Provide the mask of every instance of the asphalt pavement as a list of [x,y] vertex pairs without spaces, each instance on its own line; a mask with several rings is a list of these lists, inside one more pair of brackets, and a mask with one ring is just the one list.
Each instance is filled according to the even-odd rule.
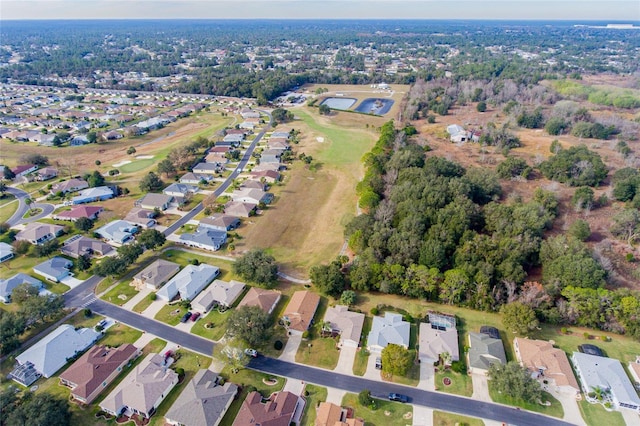
[[[54,212],[54,205],[43,203],[34,203],[29,207],[24,201],[29,198],[29,194],[23,190],[13,187],[7,187],[5,191],[15,196],[19,204],[19,205],[15,213],[6,221],[11,227],[19,224],[31,222],[35,221]],[[29,208],[42,210],[42,212],[37,215],[24,219],[23,217]]]

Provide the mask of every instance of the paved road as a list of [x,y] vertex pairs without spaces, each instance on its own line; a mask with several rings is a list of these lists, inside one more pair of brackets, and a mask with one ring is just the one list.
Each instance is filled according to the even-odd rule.
[[[246,150],[244,155],[235,169],[219,187],[212,192],[217,198],[224,193],[224,192],[242,172],[249,161],[255,148],[266,132],[271,128],[273,121],[271,114],[266,111],[260,111],[269,116],[269,124],[259,133]],[[181,226],[185,224],[201,211],[203,210],[203,204],[199,203],[196,207],[169,227],[163,232],[165,236],[169,236],[178,230]]]
[[18,208],[11,218],[6,221],[11,227],[19,224],[31,222],[51,214],[54,210],[54,206],[50,204],[40,203],[33,203],[30,207],[34,209],[38,208],[43,211],[39,214],[23,220],[23,217],[29,208],[25,202],[26,199],[29,198],[29,194],[23,190],[13,187],[7,187],[6,192],[10,193],[16,197],[19,204]]
[[369,389],[374,397],[385,399],[390,392],[400,393],[409,396],[412,404],[427,406],[435,409],[514,424],[521,426],[565,426],[570,424],[561,420],[492,403],[477,401],[471,399],[443,393],[426,391],[417,388],[364,379],[359,377],[344,375],[329,371],[283,361],[266,357],[259,357],[252,360],[248,367],[255,370],[331,387],[346,390],[350,392],[357,393],[364,389]]

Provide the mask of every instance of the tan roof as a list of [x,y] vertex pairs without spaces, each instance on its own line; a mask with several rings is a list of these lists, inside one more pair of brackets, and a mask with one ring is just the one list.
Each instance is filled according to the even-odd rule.
[[310,325],[320,300],[320,296],[309,291],[296,291],[293,295],[283,315],[289,322],[289,329],[305,332],[308,329]]
[[180,265],[162,259],[158,259],[145,268],[144,270],[134,276],[134,279],[148,285],[158,288],[162,284],[168,280],[180,270]]
[[521,338],[514,338],[514,348],[516,351],[516,356],[521,363],[531,371],[536,372],[542,371],[545,378],[554,380],[556,386],[569,386],[580,392],[580,389],[572,369],[565,352],[560,349],[554,348],[550,342],[546,341]]
[[238,305],[238,308],[244,306],[259,306],[264,312],[270,313],[281,296],[280,292],[272,290],[268,290],[252,287],[247,293],[243,299]]
[[324,321],[329,322],[334,330],[339,330],[341,336],[341,340],[351,340],[357,343],[360,341],[365,315],[361,313],[349,311],[347,306],[341,305],[336,305],[338,306],[328,308],[325,314]]
[[25,240],[34,241],[39,240],[44,237],[51,234],[55,236],[62,231],[65,227],[59,225],[36,222],[33,222],[26,225],[24,229],[14,236],[18,240]]
[[258,392],[254,391],[247,396],[238,413],[233,424],[235,426],[246,426],[250,425],[271,426],[289,426],[292,417],[295,411],[298,399],[296,395],[290,392],[283,391],[276,394],[272,394],[269,400],[265,403],[262,402],[262,395]]
[[71,393],[85,399],[94,393],[97,388],[103,388],[102,383],[106,381],[108,377],[124,363],[133,358],[138,351],[136,347],[131,344],[125,344],[115,348],[111,348],[101,345],[95,346],[89,350],[83,355],[64,372],[60,375],[60,379],[75,384]]
[[315,426],[333,426],[337,423],[341,422],[342,414],[342,408],[332,403],[325,402],[321,402],[318,407],[316,411],[316,415]]

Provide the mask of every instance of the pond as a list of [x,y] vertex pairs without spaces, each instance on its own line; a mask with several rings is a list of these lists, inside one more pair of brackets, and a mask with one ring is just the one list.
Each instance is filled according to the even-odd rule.
[[372,98],[367,98],[361,102],[359,106],[355,110],[355,111],[368,114],[383,115],[389,112],[394,103],[394,101],[390,99]]
[[321,102],[321,105],[325,105],[332,109],[343,110],[348,110],[356,102],[356,98],[334,97],[330,97],[325,99]]

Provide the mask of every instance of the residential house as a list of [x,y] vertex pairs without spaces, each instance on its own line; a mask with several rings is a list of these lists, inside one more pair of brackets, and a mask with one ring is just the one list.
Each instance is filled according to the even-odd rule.
[[276,131],[271,134],[270,139],[277,138],[283,138],[288,140],[290,136],[289,132]]
[[[226,134],[221,142],[225,143],[229,143],[233,146],[239,146],[242,142],[244,139],[244,134]],[[222,146],[218,142],[216,145]]]
[[198,174],[189,172],[185,174],[180,178],[179,182],[183,184],[191,184],[195,185],[199,184],[203,182],[209,183],[213,180],[213,176],[206,174]]
[[273,199],[273,194],[263,191],[259,189],[246,188],[242,188],[231,193],[231,196],[234,201],[239,202],[250,204],[254,204],[259,205],[260,203],[269,204]]
[[281,176],[279,172],[275,170],[269,170],[255,171],[255,170],[249,173],[254,179],[263,180],[267,183],[274,183],[279,181]]
[[13,168],[10,170],[13,172],[16,177],[22,177],[27,175],[38,170],[38,166],[33,164],[26,164],[24,165],[20,165]]
[[215,163],[208,163],[202,162],[193,167],[192,171],[196,174],[201,174],[216,175],[222,172],[224,168],[221,164]]
[[408,349],[410,338],[410,324],[403,320],[402,315],[386,311],[384,317],[374,316],[371,330],[368,336],[367,343],[369,351],[375,353],[380,353],[390,343],[396,344]]
[[163,211],[168,209],[170,205],[174,198],[172,195],[152,193],[148,193],[136,202],[136,206],[145,209],[153,210],[158,209]]
[[275,308],[281,297],[281,293],[273,290],[268,290],[252,287],[238,305],[238,307],[247,306],[259,306],[265,313],[271,314]]
[[308,291],[296,291],[292,296],[283,314],[282,318],[286,325],[287,329],[291,332],[302,333],[308,330],[311,325],[312,325],[314,316],[320,300],[320,296],[315,293]]
[[257,204],[251,203],[246,203],[238,201],[230,201],[225,205],[224,210],[224,214],[240,217],[249,217],[254,215],[257,208]]
[[188,195],[197,193],[200,189],[196,186],[179,183],[174,183],[163,189],[163,193],[170,196],[180,197],[184,198]]
[[17,234],[16,233],[15,239],[19,241],[27,241],[32,244],[39,245],[51,240],[62,234],[64,227],[62,226],[37,222],[33,222],[26,225],[24,229]]
[[429,323],[421,323],[419,331],[419,356],[422,361],[432,363],[438,362],[441,357],[445,365],[450,366],[451,362],[459,360],[459,352],[458,337],[455,316],[431,312],[428,315]]
[[69,146],[81,146],[85,145],[89,143],[87,136],[83,135],[75,135],[77,136],[72,137],[69,142]]
[[359,346],[365,315],[361,313],[349,311],[347,306],[341,305],[336,305],[338,306],[328,308],[325,314],[324,321],[329,323],[333,332],[340,334],[340,345],[357,348]]
[[547,380],[549,384],[554,385],[563,391],[575,393],[580,393],[580,388],[564,351],[560,349],[554,348],[552,342],[523,338],[514,338],[514,350],[518,361],[531,372],[532,375],[537,378]]
[[480,133],[475,131],[467,131],[461,126],[457,124],[452,124],[447,127],[447,132],[449,133],[451,142],[459,143],[466,142],[478,142],[480,138]]
[[231,307],[242,293],[245,287],[244,283],[233,280],[229,282],[220,280],[216,280],[199,294],[191,303],[192,309],[202,312],[207,312],[213,307],[220,305],[226,307]]
[[240,112],[241,116],[245,119],[250,118],[258,118],[260,117],[260,113],[258,111],[252,110],[249,108],[243,108]]
[[86,206],[76,205],[69,210],[63,211],[53,215],[53,218],[57,220],[67,220],[75,222],[77,220],[81,218],[86,218],[92,220],[97,220],[98,216],[104,209],[100,206]]
[[157,293],[157,297],[168,302],[172,301],[178,294],[182,300],[192,300],[210,283],[219,275],[219,268],[204,263],[199,265],[188,265],[164,285]]
[[219,384],[219,377],[210,370],[201,369],[194,375],[193,379],[189,382],[165,415],[166,422],[172,425],[199,426],[218,426],[226,412],[238,393],[238,386],[230,382]]
[[46,181],[55,178],[58,174],[58,170],[54,168],[50,167],[46,167],[39,170],[38,169],[36,180],[41,181]]
[[63,324],[50,333],[42,339],[16,357],[16,361],[21,365],[30,362],[35,370],[47,379],[54,374],[67,363],[69,359],[75,356],[94,344],[101,337],[101,333],[89,328],[77,328],[68,324]]
[[277,172],[286,168],[282,163],[270,163],[262,162],[259,164],[254,166],[252,170],[252,172],[274,171]]
[[101,186],[99,187],[88,188],[81,191],[78,195],[73,197],[71,200],[73,204],[81,204],[99,201],[104,201],[112,198],[115,196],[114,192],[112,188],[107,186]]
[[20,272],[9,278],[0,280],[0,301],[6,304],[11,302],[11,295],[13,290],[18,286],[22,284],[29,284],[39,290],[45,289],[42,282],[26,274]]
[[636,388],[640,389],[640,356],[636,356],[636,360],[633,362],[629,362],[629,370],[633,379],[635,383]]
[[72,179],[58,183],[52,186],[51,194],[55,194],[59,192],[64,194],[79,191],[85,189],[89,187],[89,186],[86,180],[72,178]]
[[123,219],[133,225],[139,226],[145,228],[150,228],[156,225],[156,220],[154,219],[157,215],[155,211],[138,207],[133,207]]
[[[223,165],[229,163],[229,160],[224,152],[209,152],[205,158],[205,162],[210,163]],[[225,147],[219,147],[222,148],[227,148]]]
[[241,185],[242,188],[247,189],[256,189],[264,192],[268,190],[268,185],[258,180],[250,179],[246,179],[248,180],[243,181]]
[[314,426],[364,426],[365,424],[363,419],[355,418],[348,418],[348,416],[352,411],[348,410],[329,402],[321,402],[316,409],[316,417]]
[[260,159],[260,163],[280,163],[280,159],[282,154],[282,150],[268,149],[261,153]]
[[70,270],[73,266],[73,263],[69,260],[62,257],[56,256],[41,263],[34,267],[33,271],[37,274],[52,282],[60,282],[69,276],[73,276]]
[[199,226],[195,232],[191,233],[184,233],[179,236],[178,243],[186,245],[190,247],[194,247],[210,251],[217,251],[226,243],[227,237],[227,232]]
[[60,250],[63,254],[77,259],[81,256],[101,257],[115,253],[113,247],[99,240],[78,235],[66,240]]
[[71,388],[71,394],[74,399],[84,404],[89,404],[120,374],[127,364],[140,355],[140,351],[131,344],[127,343],[115,348],[99,345],[94,346],[86,352],[66,370],[60,376],[60,384]]
[[178,374],[168,367],[165,357],[159,354],[151,353],[125,377],[121,383],[100,403],[100,408],[116,417],[123,413],[136,414],[144,418],[149,418],[154,414],[158,407],[178,382]]
[[42,374],[36,370],[34,364],[28,361],[23,364],[19,364],[8,374],[8,378],[9,378],[26,387],[30,386],[42,376]]
[[599,389],[605,393],[615,409],[628,409],[640,414],[640,399],[632,383],[629,379],[622,365],[619,360],[587,354],[579,352],[573,352],[572,359],[575,368],[584,393],[588,402],[593,403],[599,402],[596,398],[591,396],[594,391]]
[[501,339],[492,337],[484,333],[469,332],[468,366],[471,372],[477,374],[486,374],[491,366],[495,364],[499,364],[503,365],[507,363],[504,347]]
[[258,391],[252,391],[245,399],[233,423],[233,426],[261,425],[266,426],[289,426],[298,404],[298,396],[290,392],[284,391],[272,394],[266,402],[263,402],[263,397]]
[[0,242],[0,263],[1,263],[10,259],[14,257],[13,248],[11,245],[4,242]]
[[123,134],[122,133],[115,130],[111,130],[113,131],[106,132],[101,136],[107,141],[113,140],[117,140],[123,138]]
[[123,220],[114,220],[96,230],[95,233],[108,242],[119,244],[123,244],[132,240],[138,231],[138,227]]
[[151,290],[157,290],[180,270],[180,265],[162,259],[158,259],[152,263],[143,270],[134,276],[133,283],[138,288],[144,286]]
[[219,214],[215,214],[204,218],[199,221],[199,227],[214,229],[214,230],[227,232],[238,228],[241,224],[240,219],[234,216],[231,216]]

